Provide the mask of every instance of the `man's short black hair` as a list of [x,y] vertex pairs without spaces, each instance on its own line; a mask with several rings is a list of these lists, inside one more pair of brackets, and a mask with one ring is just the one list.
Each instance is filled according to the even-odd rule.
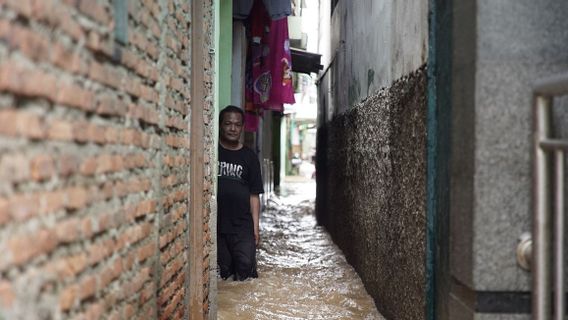
[[225,113],[238,113],[242,116],[241,117],[244,124],[244,111],[240,108],[236,106],[232,105],[228,105],[228,106],[222,109],[219,114],[219,122],[220,124],[223,120]]

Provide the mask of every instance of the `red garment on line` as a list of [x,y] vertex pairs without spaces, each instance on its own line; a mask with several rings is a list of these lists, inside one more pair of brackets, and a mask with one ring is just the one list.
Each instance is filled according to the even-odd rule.
[[273,21],[268,15],[262,1],[256,0],[252,9],[252,13],[249,17],[251,36],[248,54],[248,62],[247,75],[246,109],[251,110],[260,108],[282,112],[284,103],[295,103],[292,79],[291,56],[288,31],[288,22],[286,18]]

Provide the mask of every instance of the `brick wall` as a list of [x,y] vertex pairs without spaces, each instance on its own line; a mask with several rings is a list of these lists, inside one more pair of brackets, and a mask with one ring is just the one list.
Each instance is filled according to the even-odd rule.
[[[190,1],[174,0],[125,1],[127,15],[126,44],[115,40],[115,26],[121,23],[115,10],[119,0],[0,0],[0,319],[117,319],[182,318],[187,311],[188,277],[189,190],[189,149],[191,12]],[[213,108],[210,102],[204,116],[207,144],[212,138]],[[211,177],[206,177],[204,198],[210,199],[213,191]],[[206,168],[212,167],[212,145],[206,148]],[[209,229],[204,228],[205,247],[210,245]],[[208,260],[204,260],[204,277],[208,276]],[[212,30],[206,29],[206,40],[210,41]],[[209,85],[205,101],[212,101]],[[209,207],[204,213],[206,217],[212,212]],[[204,5],[210,9],[210,0]]]

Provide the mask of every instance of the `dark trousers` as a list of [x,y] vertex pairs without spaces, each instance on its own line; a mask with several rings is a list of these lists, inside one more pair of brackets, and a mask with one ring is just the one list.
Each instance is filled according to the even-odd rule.
[[226,279],[233,275],[235,280],[244,280],[250,277],[256,278],[258,277],[256,269],[256,249],[254,237],[251,231],[246,233],[228,234],[218,233],[218,262],[221,278]]

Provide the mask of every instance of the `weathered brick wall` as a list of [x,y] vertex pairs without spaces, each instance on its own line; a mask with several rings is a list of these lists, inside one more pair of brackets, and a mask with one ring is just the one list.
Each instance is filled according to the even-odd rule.
[[[191,2],[179,0],[150,0],[128,1],[127,44],[115,42],[115,0],[0,0],[0,319],[118,319],[183,318],[186,308],[188,254],[189,175],[190,57]],[[213,108],[210,103],[206,112],[206,129],[213,126]],[[213,189],[211,182],[203,195],[210,198]],[[208,275],[208,259],[204,264],[204,276]],[[210,157],[205,164],[207,168],[212,166]]]

